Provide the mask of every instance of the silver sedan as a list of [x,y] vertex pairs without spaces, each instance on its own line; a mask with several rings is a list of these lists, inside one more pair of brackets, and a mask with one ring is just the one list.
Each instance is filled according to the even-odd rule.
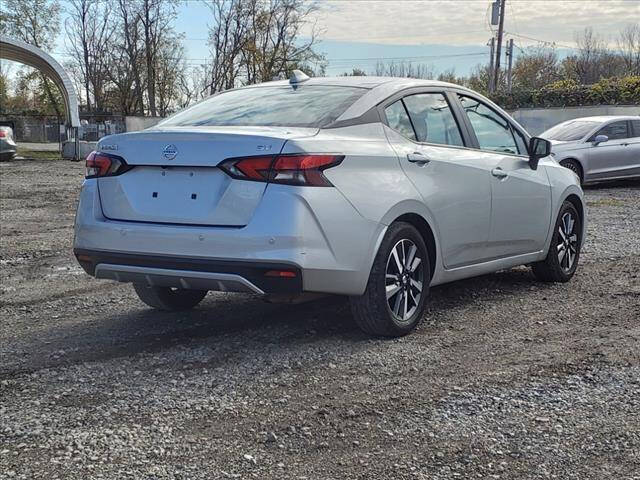
[[443,82],[369,77],[309,78],[297,70],[291,79],[226,91],[183,111],[148,130],[105,137],[89,156],[75,224],[75,255],[86,272],[96,277],[131,283],[143,303],[162,310],[182,310],[196,306],[210,290],[244,292],[265,295],[273,301],[297,301],[320,294],[349,295],[355,319],[362,329],[374,335],[397,336],[410,332],[425,314],[429,287],[520,265],[531,265],[535,276],[542,281],[568,282],[577,269],[586,223],[583,195],[575,176],[550,158],[550,141],[531,137],[509,115],[487,99],[470,90]]
[[583,184],[599,181],[633,177],[640,177],[640,116],[593,116],[566,121],[555,126],[539,135],[551,141],[553,155],[558,162],[576,173]]

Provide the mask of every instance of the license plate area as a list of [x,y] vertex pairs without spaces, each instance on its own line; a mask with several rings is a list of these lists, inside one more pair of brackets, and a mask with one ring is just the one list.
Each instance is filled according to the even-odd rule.
[[242,226],[246,224],[261,198],[265,185],[252,182],[233,180],[217,167],[171,167],[137,166],[121,176],[99,178],[99,188],[103,211],[106,217],[111,219],[165,223]]

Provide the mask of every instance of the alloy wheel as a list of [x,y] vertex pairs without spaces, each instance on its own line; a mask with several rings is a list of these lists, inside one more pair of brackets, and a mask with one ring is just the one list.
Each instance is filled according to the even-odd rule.
[[566,212],[562,217],[558,230],[559,234],[558,238],[557,251],[559,265],[564,271],[566,273],[570,272],[574,265],[578,249],[578,238],[577,234],[574,230],[576,224],[574,216],[571,212]]
[[387,262],[385,280],[387,303],[395,319],[401,323],[409,321],[419,306],[424,283],[424,263],[417,246],[414,242],[408,239],[402,239],[395,244],[390,253]]

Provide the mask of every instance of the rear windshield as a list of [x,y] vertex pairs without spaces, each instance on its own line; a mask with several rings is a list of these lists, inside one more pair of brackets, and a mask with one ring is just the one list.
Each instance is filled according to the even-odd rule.
[[571,121],[569,122],[565,122],[555,126],[542,133],[540,136],[549,140],[570,141],[580,140],[599,124],[598,122],[590,121]]
[[323,127],[334,121],[356,100],[366,93],[367,89],[352,87],[336,86],[302,85],[295,89],[290,86],[278,86],[240,89],[227,91],[203,101],[196,105],[176,114],[159,125],[165,126],[266,126]]

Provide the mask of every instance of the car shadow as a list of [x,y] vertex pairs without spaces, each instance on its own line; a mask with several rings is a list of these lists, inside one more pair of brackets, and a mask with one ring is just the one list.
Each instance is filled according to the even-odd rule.
[[587,191],[594,190],[598,190],[614,188],[621,188],[640,189],[640,178],[633,178],[635,179],[614,180],[601,182],[583,186],[583,190]]
[[[106,314],[98,313],[84,319],[75,319],[57,324],[53,321],[35,334],[28,334],[15,339],[19,349],[16,361],[0,365],[0,379],[47,368],[55,368],[140,354],[151,354],[179,347],[186,348],[219,347],[233,342],[235,352],[243,352],[240,359],[236,353],[236,361],[250,360],[252,346],[270,344],[281,350],[324,341],[323,348],[349,343],[355,348],[375,348],[376,343],[387,341],[383,339],[373,340],[359,330],[352,318],[346,297],[331,296],[298,305],[265,303],[260,297],[234,294],[214,294],[209,295],[199,306],[188,312],[159,312],[145,307],[141,304],[118,311],[124,303],[115,303]],[[428,315],[436,311],[440,314],[472,304],[479,298],[498,301],[507,296],[519,295],[534,288],[550,288],[547,284],[537,283],[526,267],[512,269],[431,288]],[[428,335],[436,335],[447,330],[447,325],[428,323]]]

